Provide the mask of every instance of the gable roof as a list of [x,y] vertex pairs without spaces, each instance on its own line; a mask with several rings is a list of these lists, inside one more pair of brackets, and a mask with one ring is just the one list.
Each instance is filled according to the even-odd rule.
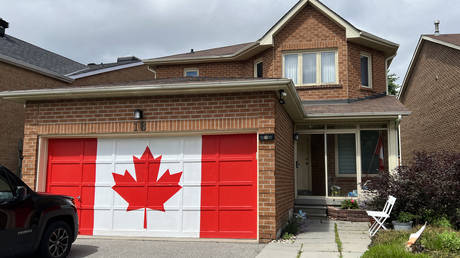
[[22,64],[28,64],[34,68],[38,68],[45,73],[47,72],[51,74],[63,76],[69,73],[85,68],[87,66],[57,54],[34,45],[9,35],[5,35],[5,37],[0,37],[0,54],[11,62],[15,61],[15,60]]
[[128,57],[119,57],[116,62],[110,63],[88,64],[87,68],[68,74],[69,77],[73,79],[77,79],[90,76],[99,74],[118,70],[127,68],[139,66],[144,64],[140,59],[134,56]]
[[460,51],[460,34],[441,34],[437,35],[431,34],[421,35],[421,36],[418,42],[412,58],[410,63],[400,90],[398,94],[398,99],[400,99],[404,94],[407,87],[408,81],[412,73],[419,55],[422,48],[423,43],[426,41],[432,42],[443,46],[455,49]]
[[346,30],[346,36],[349,41],[380,50],[384,52],[387,57],[391,57],[395,55],[400,45],[379,37],[372,34],[358,29],[319,1],[317,0],[300,0],[274,25],[258,40],[254,42],[235,45],[199,51],[192,53],[187,53],[157,58],[148,59],[144,60],[145,63],[158,65],[168,63],[186,63],[207,61],[227,59],[228,60],[237,60],[242,57],[249,56],[259,53],[273,45],[273,36],[278,32],[300,11],[309,3],[314,7]]

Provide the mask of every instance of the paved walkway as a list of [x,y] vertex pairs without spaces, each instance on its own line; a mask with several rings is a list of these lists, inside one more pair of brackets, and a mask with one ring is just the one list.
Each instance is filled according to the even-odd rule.
[[321,257],[319,258],[340,257],[335,239],[334,223],[337,223],[339,236],[342,243],[342,253],[344,258],[359,257],[367,250],[367,246],[371,243],[367,232],[368,228],[368,223],[356,222],[349,222],[325,220],[309,220],[302,228],[302,233],[298,235],[295,241],[285,242],[272,242],[267,245],[257,257],[260,258],[297,257],[300,249],[302,252],[300,257],[309,258]]

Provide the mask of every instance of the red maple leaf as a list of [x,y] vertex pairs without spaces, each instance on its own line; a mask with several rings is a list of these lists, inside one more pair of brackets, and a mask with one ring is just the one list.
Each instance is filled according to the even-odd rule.
[[168,169],[158,180],[159,169],[162,156],[154,158],[148,146],[139,160],[136,156],[133,156],[133,162],[135,167],[136,179],[133,178],[127,169],[123,175],[112,173],[116,184],[111,188],[115,191],[129,204],[127,211],[131,211],[140,209],[144,209],[144,228],[147,228],[147,216],[146,212],[147,208],[160,211],[165,212],[164,203],[174,195],[182,188],[178,183],[181,177],[182,172],[171,175]]

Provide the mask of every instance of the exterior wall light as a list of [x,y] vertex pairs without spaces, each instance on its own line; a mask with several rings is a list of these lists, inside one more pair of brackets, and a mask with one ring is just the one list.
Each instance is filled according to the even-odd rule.
[[287,95],[287,93],[283,90],[279,90],[279,96],[280,94],[279,99],[279,103],[281,104],[285,104],[285,100],[284,99]]
[[296,142],[297,141],[299,140],[299,134],[298,133],[294,133],[293,138]]
[[271,141],[275,139],[275,134],[259,134],[259,141]]
[[143,111],[139,109],[135,109],[133,113],[135,121],[134,124],[134,131],[145,131],[146,129],[146,125],[145,121],[141,120],[144,118]]

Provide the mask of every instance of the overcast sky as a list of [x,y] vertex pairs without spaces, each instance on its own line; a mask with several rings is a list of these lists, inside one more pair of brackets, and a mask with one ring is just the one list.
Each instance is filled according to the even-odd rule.
[[[0,16],[11,24],[6,33],[85,64],[92,62],[114,62],[117,57],[133,55],[143,58],[149,58],[185,52],[193,48],[197,50],[253,41],[257,40],[298,1],[295,0],[118,0],[0,0]],[[455,0],[322,0],[325,4],[351,23],[359,28],[399,44],[400,48],[391,68],[402,80],[420,35],[434,32],[433,20],[437,19],[441,20],[441,33],[460,33],[458,26],[460,22],[460,1]]]

